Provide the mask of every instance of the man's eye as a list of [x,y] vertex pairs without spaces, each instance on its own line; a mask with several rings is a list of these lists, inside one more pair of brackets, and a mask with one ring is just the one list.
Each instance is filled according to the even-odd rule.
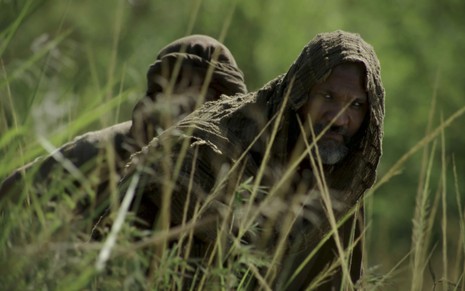
[[353,101],[351,105],[354,107],[358,107],[356,108],[361,107],[363,106],[363,103],[359,101]]
[[322,94],[324,99],[332,99],[332,96],[330,94],[324,93]]

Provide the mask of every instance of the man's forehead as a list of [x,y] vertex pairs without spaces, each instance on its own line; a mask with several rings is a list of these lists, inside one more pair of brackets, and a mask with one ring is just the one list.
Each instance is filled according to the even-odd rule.
[[319,80],[316,84],[322,84],[326,82],[331,77],[337,76],[344,79],[359,79],[360,83],[366,92],[366,85],[367,79],[366,72],[366,68],[364,64],[360,62],[345,62],[340,64],[339,64],[328,70],[327,74],[323,78]]
[[333,67],[331,71],[339,70],[350,71],[357,75],[362,77],[364,82],[366,81],[366,71],[367,73],[366,67],[364,63],[359,61],[346,61],[348,62],[343,62]]

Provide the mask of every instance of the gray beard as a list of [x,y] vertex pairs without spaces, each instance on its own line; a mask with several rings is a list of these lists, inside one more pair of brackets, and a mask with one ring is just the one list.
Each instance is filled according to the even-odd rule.
[[349,150],[347,146],[343,144],[338,143],[332,140],[320,140],[317,144],[318,148],[319,156],[323,164],[330,165],[334,165],[340,161],[348,154]]

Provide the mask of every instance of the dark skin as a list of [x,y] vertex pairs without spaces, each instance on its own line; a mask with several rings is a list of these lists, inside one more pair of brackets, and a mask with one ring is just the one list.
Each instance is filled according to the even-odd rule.
[[[346,148],[349,142],[360,129],[366,117],[369,105],[368,98],[365,88],[365,69],[362,63],[344,63],[333,68],[330,74],[326,80],[313,86],[310,90],[308,102],[299,109],[298,113],[301,120],[306,120],[309,116],[317,134],[320,132],[332,122],[334,122],[317,143],[321,151],[326,151],[326,155],[331,156],[325,164],[333,164],[341,160],[347,152]],[[325,163],[324,157],[322,162]]]

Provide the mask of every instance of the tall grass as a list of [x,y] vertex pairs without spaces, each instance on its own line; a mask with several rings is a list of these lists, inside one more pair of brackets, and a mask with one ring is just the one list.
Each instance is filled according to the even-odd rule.
[[[218,237],[203,268],[192,268],[197,262],[190,259],[189,246],[195,244],[193,236],[196,229],[212,223],[210,219],[201,216],[203,209],[199,204],[193,220],[184,222],[178,227],[170,228],[168,224],[169,208],[164,210],[165,222],[155,231],[142,230],[134,226],[135,217],[129,212],[126,200],[115,211],[115,221],[105,234],[106,240],[101,242],[89,241],[94,220],[88,217],[79,217],[74,211],[84,192],[91,192],[97,177],[89,176],[79,177],[88,185],[87,189],[76,189],[76,195],[67,195],[62,191],[67,181],[57,181],[52,184],[47,195],[37,196],[32,190],[32,180],[25,180],[20,202],[0,200],[0,290],[50,289],[55,290],[115,290],[170,290],[183,288],[185,276],[192,276],[203,290],[225,290],[245,288],[253,277],[262,290],[271,290],[273,280],[278,276],[276,266],[282,261],[285,239],[296,218],[291,215],[283,216],[279,232],[282,236],[270,254],[240,243],[243,236],[254,231],[256,214],[270,207],[280,210],[280,205],[265,201],[256,208],[249,202],[263,190],[277,196],[285,189],[290,172],[272,189],[260,189],[261,171],[254,180],[247,180],[237,185],[228,185],[228,172],[220,183],[232,188],[234,195],[225,207],[225,217],[240,216],[230,210],[242,207],[244,219],[238,221],[238,232],[234,231],[226,219],[218,227]],[[430,123],[424,137],[393,164],[367,195],[375,200],[379,187],[387,187],[409,159],[423,150],[422,173],[419,178],[415,207],[412,212],[411,247],[386,273],[380,273],[372,266],[366,265],[362,280],[354,286],[347,278],[350,260],[351,246],[345,249],[338,243],[338,261],[326,268],[324,274],[314,280],[307,290],[318,290],[318,286],[342,264],[345,279],[343,290],[363,289],[368,290],[465,290],[465,228],[461,173],[447,151],[445,139],[448,127],[464,114],[464,107],[434,126],[432,112],[429,118]],[[2,97],[0,149],[1,157],[0,178],[41,154],[49,153],[58,145],[96,123],[106,124],[118,114],[121,104],[128,101],[131,94],[142,90],[120,86],[117,93],[113,91],[115,84],[123,84],[124,72],[116,74],[119,32],[122,17],[119,13],[115,22],[111,62],[103,79],[107,80],[103,90],[98,86],[87,91],[80,98],[90,103],[75,114],[69,110],[53,122],[63,126],[62,131],[37,135],[36,124],[39,120],[30,120],[32,109],[18,110],[14,100],[18,99],[14,90],[24,73],[30,70],[42,70],[39,86],[30,102],[29,108],[37,107],[48,98],[47,92],[54,89],[65,93],[61,100],[71,100],[76,97],[65,89],[69,80],[60,80],[59,89],[52,88],[53,77],[45,73],[48,55],[69,36],[68,32],[60,32],[35,54],[17,65],[1,62],[0,92]],[[32,1],[28,1],[16,21],[1,33],[0,59],[14,36],[15,32],[29,11]],[[326,235],[304,262],[308,261],[325,241],[337,238],[336,227],[342,223],[335,219],[328,190],[321,179],[322,189],[326,189],[325,200],[333,234]],[[434,180],[433,169],[439,164],[441,171],[439,182]],[[278,270],[290,273],[290,277],[297,276],[302,269],[300,265],[296,270]],[[453,181],[455,189],[448,189],[446,181]],[[396,244],[395,237],[384,243]],[[366,232],[372,231],[368,220]],[[128,193],[133,194],[134,188],[129,186]],[[352,242],[360,240],[353,234]],[[440,185],[435,191],[431,188],[436,184]],[[90,67],[96,64],[89,58]],[[225,241],[232,238],[227,248]],[[272,221],[273,225],[278,225],[278,221]],[[248,199],[243,193],[251,194]],[[126,195],[128,202],[132,195]]]

